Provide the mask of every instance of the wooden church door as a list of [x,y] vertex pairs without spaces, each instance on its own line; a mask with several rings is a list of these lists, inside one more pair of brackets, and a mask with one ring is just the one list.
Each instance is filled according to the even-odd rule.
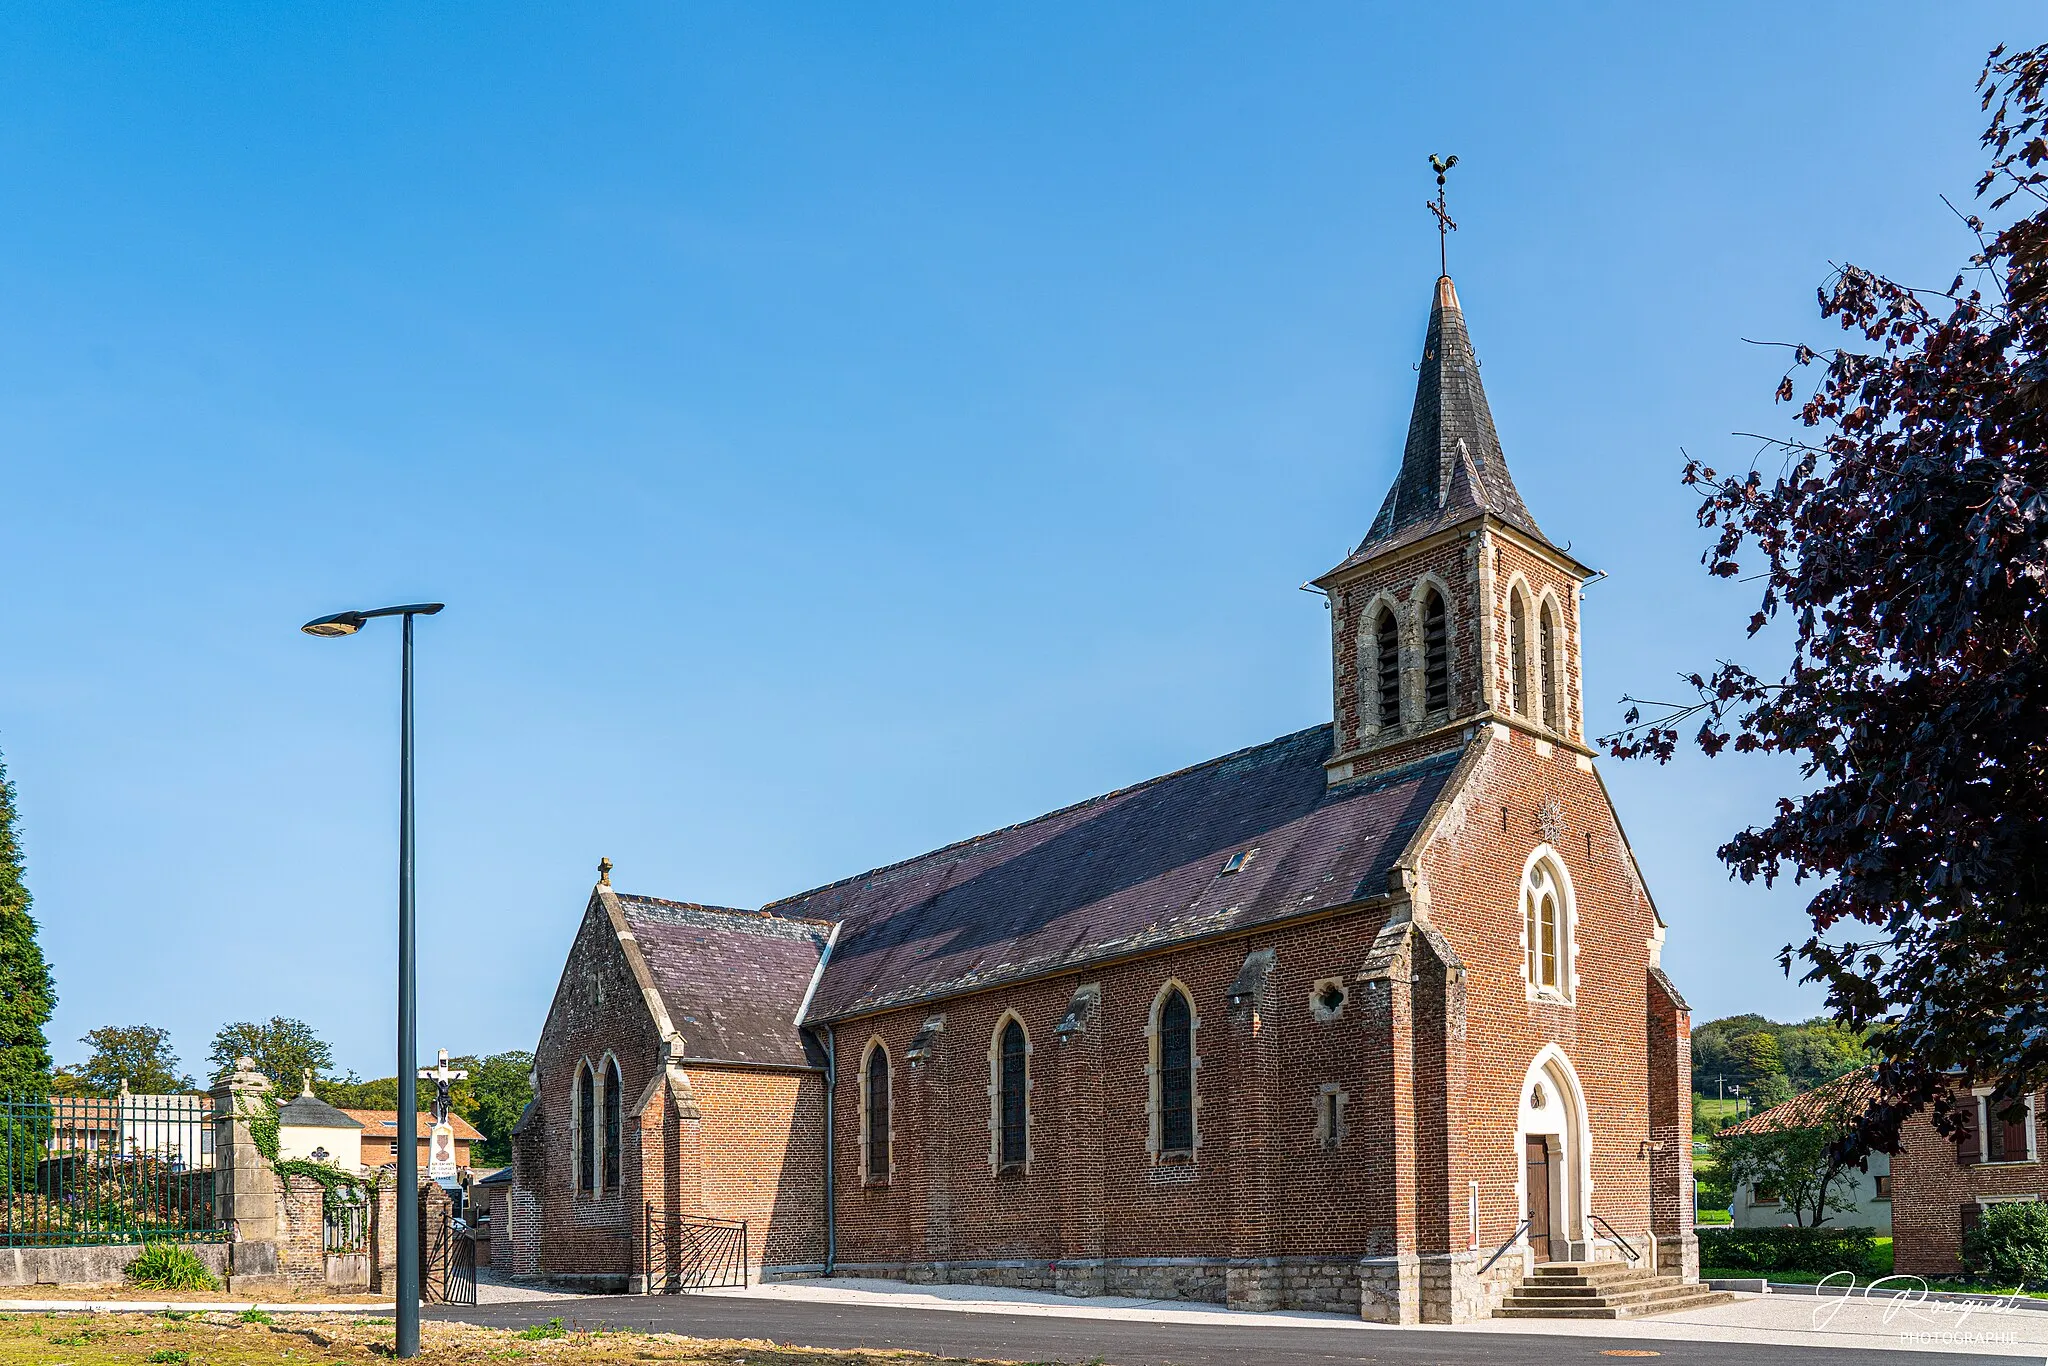
[[1528,1240],[1538,1263],[1552,1262],[1549,1162],[1546,1138],[1538,1136],[1526,1137],[1526,1183],[1529,1220]]

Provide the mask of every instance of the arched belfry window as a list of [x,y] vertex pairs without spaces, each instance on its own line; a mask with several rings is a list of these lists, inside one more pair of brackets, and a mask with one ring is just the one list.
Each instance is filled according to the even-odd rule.
[[1424,673],[1425,685],[1425,710],[1430,713],[1447,712],[1450,706],[1448,628],[1446,607],[1443,597],[1433,586],[1425,590],[1423,617]]
[[595,1189],[595,1179],[597,1115],[594,1092],[594,1077],[588,1062],[584,1061],[578,1066],[572,1105],[574,1126],[573,1139],[577,1189],[588,1193]]
[[1562,998],[1569,996],[1570,980],[1571,934],[1569,901],[1559,872],[1547,857],[1533,862],[1524,878],[1523,905],[1526,939],[1526,967],[1529,984],[1536,993]]
[[1162,1157],[1191,1156],[1196,1144],[1195,1054],[1194,1049],[1195,1020],[1189,999],[1178,986],[1167,988],[1156,1008],[1155,1032],[1156,1058],[1154,1074],[1157,1150]]
[[602,1087],[603,1143],[603,1189],[619,1190],[622,1180],[623,1085],[616,1060],[608,1057],[605,1064]]
[[1548,728],[1559,731],[1563,724],[1563,662],[1560,648],[1562,632],[1558,628],[1555,603],[1545,599],[1539,622],[1539,654],[1542,672],[1541,723]]
[[1510,680],[1508,704],[1510,711],[1520,715],[1529,715],[1531,698],[1529,687],[1527,646],[1528,640],[1528,609],[1526,597],[1518,586],[1511,591],[1509,609],[1509,650]]
[[870,1047],[864,1066],[863,1101],[861,1112],[864,1177],[867,1184],[885,1184],[891,1176],[890,1064],[886,1048],[878,1041]]
[[1379,611],[1373,634],[1377,700],[1377,723],[1382,729],[1398,726],[1401,719],[1399,653],[1399,627],[1394,611],[1383,603]]
[[999,1169],[1022,1169],[1027,1162],[1029,1117],[1028,1094],[1028,1043],[1023,1025],[1013,1016],[1005,1021],[998,1033],[995,1051],[995,1095],[996,1161]]

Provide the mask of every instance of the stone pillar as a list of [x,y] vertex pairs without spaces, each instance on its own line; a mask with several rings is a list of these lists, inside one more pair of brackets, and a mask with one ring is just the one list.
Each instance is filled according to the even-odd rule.
[[256,1069],[252,1058],[238,1057],[234,1071],[210,1092],[214,1106],[216,1207],[227,1229],[231,1246],[230,1289],[280,1289],[286,1284],[279,1261],[278,1183],[272,1163],[256,1148],[250,1120],[266,1114],[270,1081]]
[[1103,1040],[1098,1020],[1102,990],[1098,984],[1085,984],[1076,988],[1065,1017],[1055,1029],[1056,1045],[1037,1054],[1052,1064],[1044,1070],[1056,1080],[1049,1106],[1035,1106],[1034,1121],[1057,1124],[1057,1148],[1049,1157],[1059,1165],[1060,1245],[1054,1272],[1057,1293],[1080,1297],[1106,1295],[1106,1230],[1109,1202],[1105,1197]]
[[1647,1033],[1650,1069],[1648,1173],[1655,1264],[1662,1275],[1677,1274],[1690,1283],[1698,1280],[1699,1260],[1691,1187],[1692,1103],[1689,1007],[1659,967],[1649,969]]
[[1412,923],[1400,907],[1397,916],[1378,934],[1359,975],[1363,1094],[1352,1105],[1367,1169],[1379,1174],[1378,1185],[1368,1202],[1366,1249],[1360,1260],[1360,1317],[1394,1325],[1420,1322],[1420,1271],[1416,1226],[1413,1036]]

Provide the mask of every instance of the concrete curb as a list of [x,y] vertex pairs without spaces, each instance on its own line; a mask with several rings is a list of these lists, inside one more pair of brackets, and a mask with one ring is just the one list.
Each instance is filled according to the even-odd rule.
[[338,1304],[316,1305],[293,1303],[233,1302],[172,1302],[52,1300],[0,1300],[0,1313],[80,1313],[99,1314],[122,1313],[223,1313],[238,1314],[253,1309],[272,1314],[379,1313],[388,1315],[395,1311],[392,1304]]
[[1881,1291],[1875,1295],[1867,1294],[1867,1286],[1857,1286],[1845,1295],[1832,1287],[1825,1289],[1815,1284],[1770,1282],[1760,1278],[1718,1278],[1704,1282],[1710,1289],[1756,1294],[1798,1295],[1812,1297],[1824,1295],[1886,1302],[1896,1299],[1909,1299],[1915,1303],[1925,1302],[1979,1305],[1982,1311],[2014,1309],[2036,1312],[2048,1312],[2048,1300],[2004,1295],[1995,1292],[1899,1291]]

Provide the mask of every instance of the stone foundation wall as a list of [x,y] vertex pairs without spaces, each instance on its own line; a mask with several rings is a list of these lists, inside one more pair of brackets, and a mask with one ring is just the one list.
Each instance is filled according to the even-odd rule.
[[[125,1269],[143,1250],[137,1245],[35,1248],[0,1248],[0,1287],[125,1285]],[[179,1245],[199,1258],[224,1285],[229,1273],[229,1246],[223,1242]]]

